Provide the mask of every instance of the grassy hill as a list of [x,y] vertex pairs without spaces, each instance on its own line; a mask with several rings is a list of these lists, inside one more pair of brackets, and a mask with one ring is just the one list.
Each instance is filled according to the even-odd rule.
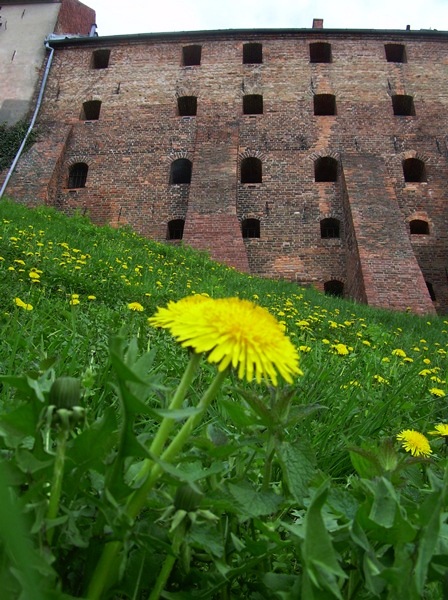
[[[126,229],[95,227],[83,216],[67,217],[49,208],[30,209],[9,201],[0,202],[0,442],[6,479],[13,485],[17,523],[24,528],[23,546],[12,547],[6,504],[0,511],[0,536],[4,541],[0,585],[14,597],[28,589],[42,589],[42,598],[105,597],[107,587],[115,590],[113,598],[402,598],[442,597],[442,583],[446,575],[446,511],[445,436],[427,433],[448,421],[446,398],[448,319],[381,311],[297,287],[294,283],[262,279],[238,273],[189,248],[153,243]],[[231,372],[199,425],[195,407],[215,376],[216,368],[204,361],[177,413],[167,411],[190,357],[165,331],[151,327],[147,321],[159,307],[197,293],[215,298],[241,297],[265,308],[278,320],[299,352],[302,375],[291,385],[272,386],[241,381]],[[71,405],[65,417],[55,417],[51,389],[58,376],[79,382],[83,417],[75,418]],[[147,451],[165,423],[169,423],[163,448],[192,417],[193,425],[177,454],[165,462]],[[141,467],[158,476],[136,514],[130,512]],[[17,554],[30,557],[33,568],[24,567]],[[410,430],[401,444],[397,434]]]

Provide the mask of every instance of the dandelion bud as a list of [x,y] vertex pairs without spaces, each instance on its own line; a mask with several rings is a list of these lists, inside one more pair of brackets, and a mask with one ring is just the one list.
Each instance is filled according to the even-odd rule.
[[75,378],[66,376],[57,378],[52,384],[49,395],[49,401],[50,405],[54,405],[58,409],[62,408],[66,409],[70,409],[81,404],[81,394],[80,381]]
[[194,490],[191,486],[187,484],[183,484],[178,487],[176,493],[174,500],[174,507],[178,510],[185,510],[186,512],[190,512],[195,511],[198,507],[203,496],[201,492]]

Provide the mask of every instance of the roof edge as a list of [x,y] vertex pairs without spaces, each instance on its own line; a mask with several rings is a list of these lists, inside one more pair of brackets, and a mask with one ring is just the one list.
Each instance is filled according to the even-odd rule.
[[173,39],[189,37],[193,38],[204,37],[210,38],[225,35],[267,35],[265,36],[304,34],[317,37],[328,35],[377,35],[390,37],[400,35],[404,37],[417,37],[421,36],[438,37],[448,37],[448,31],[441,31],[434,29],[406,30],[388,29],[376,29],[302,28],[261,28],[257,29],[229,29],[188,31],[158,32],[104,36],[66,36],[62,35],[56,37],[48,36],[47,41],[51,46],[55,46],[111,43],[125,41],[139,41],[157,39]]

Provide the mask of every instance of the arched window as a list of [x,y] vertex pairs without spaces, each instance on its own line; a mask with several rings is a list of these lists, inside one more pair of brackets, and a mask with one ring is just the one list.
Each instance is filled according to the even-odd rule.
[[96,69],[103,69],[108,68],[109,64],[111,49],[100,49],[93,51],[92,56],[91,68]]
[[339,297],[343,297],[344,289],[344,285],[341,281],[337,280],[331,280],[324,283],[324,291],[326,295],[336,296]]
[[430,297],[433,302],[436,301],[436,297],[432,283],[425,281]]
[[183,96],[178,98],[177,103],[178,101],[178,112],[179,116],[196,116],[197,112],[197,96]]
[[415,219],[409,222],[410,229],[410,233],[416,235],[429,235],[430,231],[429,230],[429,225],[427,221],[419,219]]
[[260,159],[253,157],[249,157],[242,160],[241,165],[241,184],[262,183],[262,164]]
[[326,42],[317,42],[309,44],[310,58],[310,63],[332,63],[331,44]]
[[184,225],[185,221],[182,219],[176,219],[168,222],[167,227],[167,233],[166,240],[181,240],[183,237]]
[[76,163],[69,168],[68,188],[72,189],[77,188],[85,188],[88,171],[88,165],[84,163]]
[[242,227],[242,238],[260,238],[260,220],[251,218],[243,220],[241,225]]
[[192,168],[192,164],[190,160],[184,158],[182,159],[177,159],[171,163],[170,180],[171,184],[191,184]]
[[425,164],[422,160],[416,158],[409,158],[404,160],[402,164],[405,182],[423,182],[427,181]]
[[316,94],[313,99],[314,111],[314,115],[319,116],[331,116],[336,115],[336,103],[335,96],[331,94]]
[[263,62],[262,51],[262,43],[245,43],[243,46],[243,64],[260,64]]
[[263,96],[258,94],[253,94],[251,95],[247,95],[243,96],[243,114],[255,115],[258,114],[263,114]]
[[88,121],[98,120],[99,118],[101,106],[101,101],[97,100],[93,100],[84,102],[82,108],[80,118],[81,120]]
[[326,239],[331,238],[340,238],[340,220],[332,218],[321,219],[320,224],[321,237]]
[[315,174],[315,182],[336,182],[338,174],[338,162],[334,158],[326,156],[328,157],[322,157],[316,160],[314,164]]

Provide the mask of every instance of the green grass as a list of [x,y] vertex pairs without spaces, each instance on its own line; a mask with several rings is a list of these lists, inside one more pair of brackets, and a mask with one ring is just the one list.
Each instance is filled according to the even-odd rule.
[[[207,255],[182,246],[159,244],[140,237],[128,229],[94,227],[84,216],[69,217],[43,206],[33,210],[11,201],[0,202],[0,449],[4,457],[13,458],[7,471],[17,494],[22,493],[30,537],[23,546],[28,554],[31,543],[40,561],[50,538],[55,559],[49,558],[53,579],[46,574],[49,597],[72,597],[85,593],[78,579],[88,579],[90,554],[99,555],[103,534],[90,517],[98,509],[104,529],[126,540],[129,570],[116,588],[116,598],[146,598],[154,581],[139,583],[149,557],[159,563],[170,547],[174,530],[162,507],[170,504],[181,481],[198,481],[204,493],[203,507],[222,519],[218,526],[199,516],[201,524],[192,528],[187,556],[178,556],[164,598],[294,598],[298,589],[304,598],[439,597],[438,575],[446,572],[441,561],[429,569],[430,557],[439,555],[444,541],[433,542],[432,556],[426,536],[431,526],[435,540],[442,530],[429,520],[432,509],[442,514],[446,503],[440,474],[422,478],[421,467],[400,449],[395,437],[403,428],[428,433],[436,423],[448,422],[447,391],[448,319],[379,310],[300,288],[295,283],[250,277],[208,260]],[[152,413],[130,408],[126,379],[130,369],[146,369],[147,390],[140,398],[155,408],[165,407],[189,360],[167,333],[151,328],[146,321],[160,307],[191,294],[207,294],[214,298],[239,296],[266,307],[283,325],[299,352],[302,375],[293,386],[281,385],[277,396],[255,384],[238,382],[232,375],[179,460],[186,470],[181,476],[168,468],[159,487],[153,491],[148,530],[119,519],[126,496],[125,482],[117,483],[118,470],[135,469],[142,457],[136,455],[134,441],[150,440],[158,429]],[[69,376],[81,379],[87,419],[84,432],[70,433],[60,512],[64,518],[53,541],[45,532],[46,491],[53,472],[54,444],[44,408],[54,377]],[[333,558],[350,573],[347,582],[341,574],[325,577],[315,569],[306,524],[311,522],[320,532],[323,553],[334,552]],[[374,513],[378,508],[391,511],[377,478],[393,482],[399,496],[395,503],[404,514],[396,540],[391,542],[388,528]],[[14,594],[32,581],[25,570],[21,579],[5,545],[0,584]],[[204,364],[190,392],[188,403],[195,405],[214,375],[214,367]],[[282,500],[265,497],[261,486],[267,460],[266,448],[275,446],[269,490]],[[214,546],[210,537],[216,526],[233,534],[233,557],[225,544]],[[420,568],[425,582],[436,581],[423,588],[416,577],[416,590],[400,588],[399,580]],[[248,396],[263,398],[272,411],[273,428],[257,413],[257,401]],[[343,549],[357,543],[356,551],[371,555],[372,571]],[[423,543],[411,550],[399,545],[411,529]],[[358,519],[369,540],[347,533],[350,519]],[[251,511],[246,484],[260,491],[259,510]],[[392,446],[398,463],[384,475],[383,458]],[[434,498],[434,508],[415,513],[415,498]],[[434,464],[440,468],[445,460],[441,442],[434,442]],[[284,419],[281,394],[291,394],[291,418]],[[291,457],[292,448],[313,475],[307,478]],[[214,474],[190,479],[185,473],[200,469],[216,469]],[[114,464],[113,485],[107,487],[109,465]],[[133,526],[137,541],[134,548],[126,531]],[[409,490],[398,473],[409,473]],[[129,303],[140,303],[142,310],[130,310]],[[350,500],[341,497],[350,488]]]

